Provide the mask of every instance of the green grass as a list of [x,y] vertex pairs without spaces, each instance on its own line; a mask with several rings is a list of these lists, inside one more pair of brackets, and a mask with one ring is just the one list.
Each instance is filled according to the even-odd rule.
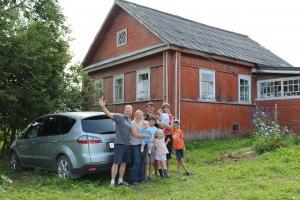
[[187,147],[186,158],[188,168],[195,174],[189,177],[182,175],[174,175],[175,160],[174,160],[170,178],[163,180],[157,179],[145,184],[135,187],[129,187],[125,186],[113,188],[108,187],[110,180],[109,173],[103,173],[96,176],[89,176],[76,181],[59,179],[53,174],[48,174],[39,170],[31,172],[22,172],[14,177],[10,176],[9,171],[6,166],[5,162],[1,161],[0,168],[0,174],[4,174],[9,176],[13,179],[14,183],[4,185],[6,193],[0,193],[0,199],[74,199],[160,199],[258,199],[300,199],[300,145],[277,149],[276,151],[266,153],[259,156],[251,154],[250,157],[243,155],[248,155],[249,148],[252,144],[250,139],[229,139],[227,140],[215,140],[195,142],[188,142]]

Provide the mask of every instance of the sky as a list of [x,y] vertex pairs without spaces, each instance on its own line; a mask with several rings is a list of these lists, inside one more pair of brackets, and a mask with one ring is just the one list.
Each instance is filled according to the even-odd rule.
[[[246,35],[282,58],[294,66],[300,67],[300,0],[251,0],[246,1],[240,0],[150,0],[129,0],[132,2],[176,15],[205,24]],[[72,31],[71,36],[73,39],[71,43],[71,50],[74,57],[71,63],[81,62],[86,54],[95,36],[99,30],[115,0],[59,0],[60,5]]]

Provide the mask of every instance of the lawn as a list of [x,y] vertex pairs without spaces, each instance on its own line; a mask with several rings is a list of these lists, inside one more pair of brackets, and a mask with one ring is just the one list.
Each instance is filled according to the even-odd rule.
[[0,168],[0,174],[4,174],[9,176],[13,179],[13,183],[4,185],[6,192],[0,193],[0,199],[77,199],[167,199],[278,199],[300,199],[300,146],[293,146],[286,148],[282,148],[259,156],[253,153],[248,149],[251,145],[251,139],[233,139],[189,142],[187,146],[186,158],[188,168],[193,172],[192,176],[174,175],[175,160],[174,160],[170,178],[162,180],[158,178],[140,186],[124,186],[112,188],[108,186],[110,181],[109,172],[83,178],[75,181],[69,180],[61,180],[51,173],[47,173],[40,170],[22,172],[12,177],[7,169],[6,162],[1,161]]

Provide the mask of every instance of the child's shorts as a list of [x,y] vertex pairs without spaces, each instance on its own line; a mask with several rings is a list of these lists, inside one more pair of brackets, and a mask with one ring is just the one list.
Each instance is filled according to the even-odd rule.
[[155,163],[155,151],[151,151],[151,153],[147,155],[149,155],[149,163],[151,164]]
[[184,154],[183,149],[176,149],[175,151],[176,157],[178,161],[181,160],[185,159],[184,158]]
[[162,161],[167,160],[167,158],[165,154],[163,155],[157,155],[155,156],[155,160]]

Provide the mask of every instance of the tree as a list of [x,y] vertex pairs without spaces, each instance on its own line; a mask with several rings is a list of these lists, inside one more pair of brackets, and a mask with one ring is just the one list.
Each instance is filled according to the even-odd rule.
[[0,135],[2,131],[3,144],[2,155],[20,130],[33,119],[39,116],[57,111],[61,111],[81,109],[84,97],[81,95],[87,95],[89,90],[83,89],[79,83],[81,81],[89,82],[80,65],[72,66],[68,73],[66,70],[67,65],[70,61],[71,57],[69,50],[69,35],[70,31],[66,24],[65,18],[58,4],[57,0],[0,0],[0,106]]

